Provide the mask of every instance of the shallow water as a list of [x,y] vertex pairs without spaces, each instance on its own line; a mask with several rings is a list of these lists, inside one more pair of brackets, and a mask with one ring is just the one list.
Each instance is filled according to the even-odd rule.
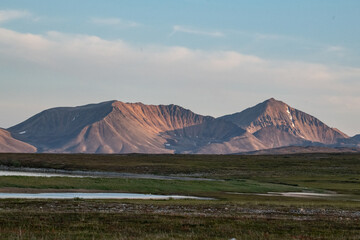
[[167,176],[148,174],[121,173],[117,172],[112,172],[90,171],[82,171],[76,170],[72,171],[68,170],[53,169],[37,168],[18,168],[2,166],[0,164],[0,176],[19,176],[42,177],[74,177],[81,178],[85,177],[98,178],[131,178],[146,179],[169,180],[173,180],[196,181],[220,181],[214,179],[200,178],[181,176]]
[[41,177],[89,177],[84,175],[67,174],[51,173],[39,172],[35,172],[17,171],[1,171],[0,169],[0,176],[22,176]]
[[208,200],[212,200],[211,198],[207,198],[191,196],[171,195],[157,195],[147,194],[125,193],[30,193],[0,193],[0,199],[14,198],[21,199],[72,199],[76,198],[87,199],[187,199]]
[[231,194],[249,195],[268,196],[280,196],[289,197],[316,198],[321,198],[338,197],[343,196],[345,195],[334,193],[322,193],[304,192],[276,192],[258,193],[241,193],[227,192]]

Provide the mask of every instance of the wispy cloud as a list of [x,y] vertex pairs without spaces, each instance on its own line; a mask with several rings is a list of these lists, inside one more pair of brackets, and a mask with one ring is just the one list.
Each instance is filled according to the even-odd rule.
[[327,46],[325,49],[326,52],[337,52],[335,53],[343,52],[347,49],[341,46]]
[[120,18],[93,18],[92,17],[91,22],[97,25],[101,25],[114,26],[124,28],[130,28],[137,27],[141,26],[141,24],[137,22],[125,20]]
[[321,59],[320,61],[330,62],[331,60],[336,61],[336,59],[342,58],[351,54],[351,51],[347,48],[343,46],[339,45],[330,45],[326,43],[304,38],[300,36],[280,34],[274,33],[265,33],[245,31],[233,30],[229,30],[224,32],[231,38],[238,38],[243,40],[246,39],[247,46],[248,50],[257,52],[257,48],[265,49],[270,52],[269,50],[278,48],[284,46],[287,50],[289,56],[289,52],[293,51],[292,57],[300,58],[305,56],[305,58],[311,59],[314,61]]
[[0,10],[0,23],[17,19],[26,18],[31,17],[31,15],[28,11],[22,10]]
[[255,40],[260,41],[262,40],[267,41],[279,41],[277,40],[288,41],[296,42],[300,41],[300,39],[295,37],[285,35],[277,34],[270,34],[258,33],[254,33],[253,36]]
[[173,30],[171,34],[169,35],[171,36],[179,32],[184,33],[190,34],[207,36],[212,37],[224,37],[224,35],[222,32],[218,31],[206,31],[192,28],[183,26],[175,25],[174,27],[173,25]]
[[315,48],[321,51],[328,53],[341,54],[345,53],[346,49],[345,47],[338,45],[326,45],[326,44],[308,40],[298,37],[276,34],[266,34],[256,33],[252,35],[256,42],[257,41],[279,41],[291,43],[304,45],[312,48],[315,49]]

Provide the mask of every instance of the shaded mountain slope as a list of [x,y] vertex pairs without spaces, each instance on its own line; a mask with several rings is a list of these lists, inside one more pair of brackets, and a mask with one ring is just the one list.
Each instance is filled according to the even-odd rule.
[[230,139],[226,141],[218,142],[208,142],[208,144],[199,148],[196,152],[196,153],[203,154],[228,154],[232,153],[245,152],[255,150],[263,149],[268,148],[261,141],[251,134],[247,132],[244,132],[244,133],[238,136],[233,137]]
[[37,147],[39,151],[41,151],[59,147],[67,143],[69,139],[74,138],[87,126],[95,122],[100,120],[110,113],[112,109],[111,105],[113,101],[97,104],[93,104],[77,107],[62,107],[49,109],[37,114],[25,121],[8,129],[16,139],[29,143]]
[[356,147],[360,148],[360,134],[359,134],[357,135],[356,135],[350,138],[344,139],[339,139],[336,145],[338,146],[349,147]]

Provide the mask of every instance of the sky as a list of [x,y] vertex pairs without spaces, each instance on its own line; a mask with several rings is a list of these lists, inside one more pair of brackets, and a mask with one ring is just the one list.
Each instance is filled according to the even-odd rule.
[[177,104],[200,114],[217,117],[239,111],[273,97],[314,116],[332,127],[336,127],[351,136],[360,133],[360,1],[356,0],[247,0],[167,0],[109,0],[105,1],[91,0],[65,0],[59,1],[37,0],[0,0],[0,127],[6,128],[19,123],[45,109],[62,106],[75,106],[112,100],[150,104]]

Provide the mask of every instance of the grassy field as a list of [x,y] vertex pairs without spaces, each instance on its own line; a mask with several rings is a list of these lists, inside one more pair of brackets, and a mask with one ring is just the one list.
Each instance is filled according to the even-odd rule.
[[46,178],[48,177],[33,177],[10,176],[6,177],[0,177],[0,188],[21,188],[44,189],[78,189],[95,190],[119,192],[149,193],[156,194],[179,194],[203,196],[217,196],[228,192],[255,193],[278,192],[301,191],[304,189],[303,188],[279,184],[267,183],[263,183],[252,180],[237,180],[215,181],[191,181],[169,180],[137,179],[107,178],[78,178],[56,177]]
[[[0,239],[232,239],[360,239],[360,154],[316,154],[268,156],[162,155],[90,155],[78,154],[72,155],[58,154],[0,154],[0,165],[19,167],[36,167],[75,170],[103,171],[200,177],[216,179],[218,181],[197,181],[107,178],[73,178],[55,177],[51,178],[33,177],[0,177],[0,190],[5,191],[96,191],[129,192],[160,194],[176,194],[215,197],[216,201],[184,200],[28,200],[0,200]],[[250,193],[285,192],[291,191],[335,192],[341,194],[337,197],[319,198],[303,198],[254,195]]]
[[[0,234],[1,239],[231,239],[233,238],[242,239],[332,239],[336,240],[343,239],[358,239],[358,226],[348,221],[342,221],[335,219],[318,219],[314,220],[298,221],[297,224],[285,219],[261,219],[242,217],[195,217],[171,216],[152,214],[94,213],[53,213],[50,215],[46,213],[30,213],[22,216],[17,213],[0,214],[0,223],[2,226],[2,231]],[[26,224],[26,221],[31,221],[33,224]]]

